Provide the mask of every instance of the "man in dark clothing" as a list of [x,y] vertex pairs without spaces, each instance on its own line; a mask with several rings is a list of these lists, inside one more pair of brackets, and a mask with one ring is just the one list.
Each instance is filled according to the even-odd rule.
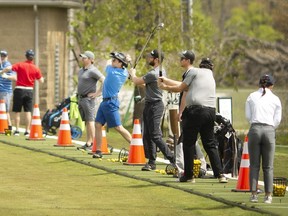
[[[153,66],[153,69],[148,72],[147,74],[142,77],[138,77],[135,75],[136,71],[135,69],[131,69],[129,72],[132,80],[134,84],[139,85],[145,85],[146,96],[145,99],[145,107],[143,113],[144,130],[143,137],[144,142],[145,157],[148,158],[148,162],[142,169],[142,171],[149,171],[157,169],[155,164],[157,155],[156,148],[157,146],[163,154],[171,163],[175,162],[174,156],[162,138],[162,132],[160,128],[161,120],[164,110],[164,105],[162,99],[162,90],[158,88],[157,82],[158,76],[159,78],[160,66],[159,54],[158,50],[153,50],[149,55],[147,59],[149,65]],[[164,60],[164,56],[161,52],[161,60]],[[161,74],[165,75],[165,70],[163,70]]]
[[197,68],[192,66],[196,55],[191,51],[183,51],[180,55],[181,66],[185,63],[190,70],[189,71],[182,82],[178,82],[173,80],[170,80],[164,77],[160,77],[158,83],[160,88],[168,91],[179,92],[187,91],[185,101],[185,108],[182,114],[183,134],[184,171],[184,175],[180,177],[179,182],[195,182],[193,176],[193,172],[195,149],[195,143],[197,139],[198,133],[200,133],[203,146],[209,157],[214,175],[218,179],[220,183],[227,183],[227,179],[223,174],[223,168],[221,163],[217,146],[214,137],[214,123],[216,116],[216,100],[215,102],[216,94],[216,84],[214,79],[212,70],[205,68]]

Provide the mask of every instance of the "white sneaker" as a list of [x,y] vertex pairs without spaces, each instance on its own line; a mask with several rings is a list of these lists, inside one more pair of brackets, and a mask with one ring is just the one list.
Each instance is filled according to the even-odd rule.
[[250,198],[250,202],[255,203],[259,202],[258,201],[258,197],[259,196],[255,195],[252,194]]
[[224,177],[226,176],[222,174],[218,177],[219,183],[228,183],[228,181],[226,177]]
[[269,204],[273,203],[272,202],[272,196],[265,196],[264,199],[264,203]]

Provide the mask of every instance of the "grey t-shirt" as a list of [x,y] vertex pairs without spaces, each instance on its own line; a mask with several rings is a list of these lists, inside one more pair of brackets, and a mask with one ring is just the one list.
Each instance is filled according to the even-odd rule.
[[215,81],[213,76],[213,72],[209,69],[203,68],[197,68],[193,67],[188,73],[185,78],[183,82],[187,84],[189,88],[186,97],[186,106],[197,105],[202,105],[204,106],[216,108],[216,86]]
[[[155,67],[157,68],[154,68],[145,75],[144,74],[143,79],[145,83],[146,95],[145,102],[152,102],[162,100],[162,90],[158,87],[157,82],[159,75],[159,67]],[[166,76],[166,72],[165,69],[162,68],[162,76]]]
[[96,91],[96,85],[98,80],[102,77],[104,77],[102,73],[93,65],[90,65],[87,69],[81,68],[78,74],[78,94],[81,95],[86,95],[89,93],[95,93]]

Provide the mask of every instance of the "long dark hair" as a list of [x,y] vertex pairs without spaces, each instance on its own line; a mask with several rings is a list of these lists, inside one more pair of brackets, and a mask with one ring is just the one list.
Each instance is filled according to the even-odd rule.
[[259,87],[264,89],[263,90],[262,96],[264,96],[266,93],[266,88],[270,87],[270,86],[274,85],[274,80],[272,76],[270,75],[266,75],[268,74],[261,76],[260,80],[259,81]]
[[213,71],[213,70],[214,65],[211,59],[209,58],[202,58],[201,63],[199,65],[200,68],[205,68],[209,69]]

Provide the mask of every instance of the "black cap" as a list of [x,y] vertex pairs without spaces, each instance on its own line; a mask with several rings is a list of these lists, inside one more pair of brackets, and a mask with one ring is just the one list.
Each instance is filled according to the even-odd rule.
[[191,63],[193,63],[195,59],[195,55],[193,51],[185,50],[186,51],[182,51],[180,54],[180,57],[183,58],[189,59]]
[[[159,58],[159,53],[157,49],[152,50],[149,54],[149,56],[155,58]],[[161,53],[161,58],[162,62],[164,58],[164,54],[162,51]]]
[[211,70],[212,70],[214,65],[211,59],[207,57],[206,58],[202,58],[201,63],[199,65],[200,68],[207,68]]
[[127,67],[128,65],[127,59],[125,55],[123,53],[119,52],[111,52],[110,55],[110,57],[115,58],[122,62],[124,67]]
[[275,82],[273,77],[271,75],[267,74],[263,75],[262,75],[259,81],[259,86],[262,87],[268,87],[274,85]]
[[4,57],[8,56],[8,52],[5,50],[1,50],[0,53],[1,56],[6,56]]
[[31,49],[30,49],[26,51],[25,56],[28,57],[34,57],[35,54],[33,50]]

